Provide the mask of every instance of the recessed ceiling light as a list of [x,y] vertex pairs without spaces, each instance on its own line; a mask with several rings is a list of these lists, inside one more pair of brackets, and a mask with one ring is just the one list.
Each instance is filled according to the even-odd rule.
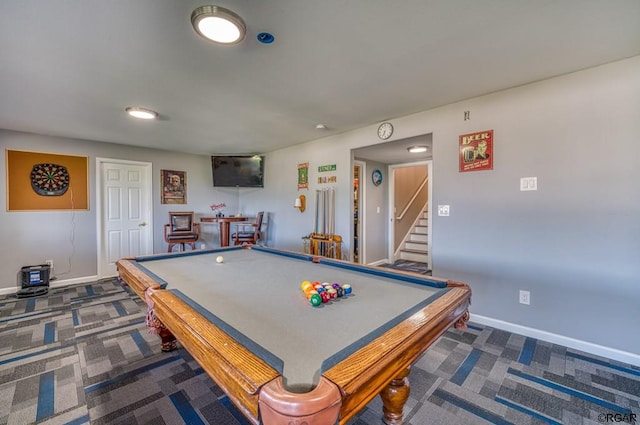
[[327,129],[326,125],[320,123],[315,125],[315,128],[319,130],[323,130]]
[[413,153],[422,153],[427,151],[428,149],[428,147],[424,145],[421,145],[417,146],[412,146],[407,148],[408,152]]
[[206,5],[194,10],[191,16],[192,25],[197,33],[208,40],[223,44],[234,44],[238,43],[244,39],[246,31],[246,27],[242,18],[230,10],[218,6]]
[[152,110],[144,108],[138,107],[128,107],[124,109],[129,115],[136,118],[148,120],[155,119],[158,117],[158,113]]

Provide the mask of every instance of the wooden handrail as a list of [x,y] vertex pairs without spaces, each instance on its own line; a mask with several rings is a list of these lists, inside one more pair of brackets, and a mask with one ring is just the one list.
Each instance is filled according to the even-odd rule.
[[396,217],[397,220],[402,220],[402,219],[412,205],[415,200],[418,196],[423,187],[425,186],[428,180],[428,176],[426,177],[425,177],[421,184],[416,191],[399,216]]

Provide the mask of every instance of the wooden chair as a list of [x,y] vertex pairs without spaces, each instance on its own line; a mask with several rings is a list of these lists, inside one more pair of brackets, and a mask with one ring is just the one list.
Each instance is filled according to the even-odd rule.
[[264,212],[258,212],[255,222],[243,222],[235,223],[236,230],[231,237],[234,242],[234,245],[249,244],[256,244],[261,238],[261,229],[263,221]]
[[165,240],[168,244],[168,252],[172,252],[175,245],[179,245],[181,251],[185,251],[185,245],[189,244],[192,250],[196,249],[195,244],[199,237],[200,230],[199,227],[199,223],[195,223],[194,216],[194,212],[169,212],[170,223],[164,225],[164,236]]

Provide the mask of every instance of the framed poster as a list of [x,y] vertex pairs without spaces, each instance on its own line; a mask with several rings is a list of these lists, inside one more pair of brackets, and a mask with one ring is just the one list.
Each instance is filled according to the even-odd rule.
[[298,166],[298,182],[297,186],[298,190],[303,189],[308,189],[309,187],[308,175],[309,163],[307,162],[305,163],[299,163]]
[[161,204],[187,204],[187,180],[185,171],[165,170],[161,170]]
[[67,210],[89,210],[88,171],[88,156],[80,156],[13,150],[6,149],[6,159],[7,211]]
[[459,136],[459,172],[489,170],[493,170],[493,129],[484,131],[467,134]]

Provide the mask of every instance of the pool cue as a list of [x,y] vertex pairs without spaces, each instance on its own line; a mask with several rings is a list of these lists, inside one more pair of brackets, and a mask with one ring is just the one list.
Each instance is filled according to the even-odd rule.
[[318,194],[318,190],[316,190],[316,194],[315,211],[313,227],[313,234],[315,234],[317,233],[318,225],[318,198],[319,200]]
[[330,216],[330,224],[331,222],[330,230],[330,234],[333,235],[335,234],[335,190],[333,187],[331,190],[331,202],[330,207],[331,205]]

